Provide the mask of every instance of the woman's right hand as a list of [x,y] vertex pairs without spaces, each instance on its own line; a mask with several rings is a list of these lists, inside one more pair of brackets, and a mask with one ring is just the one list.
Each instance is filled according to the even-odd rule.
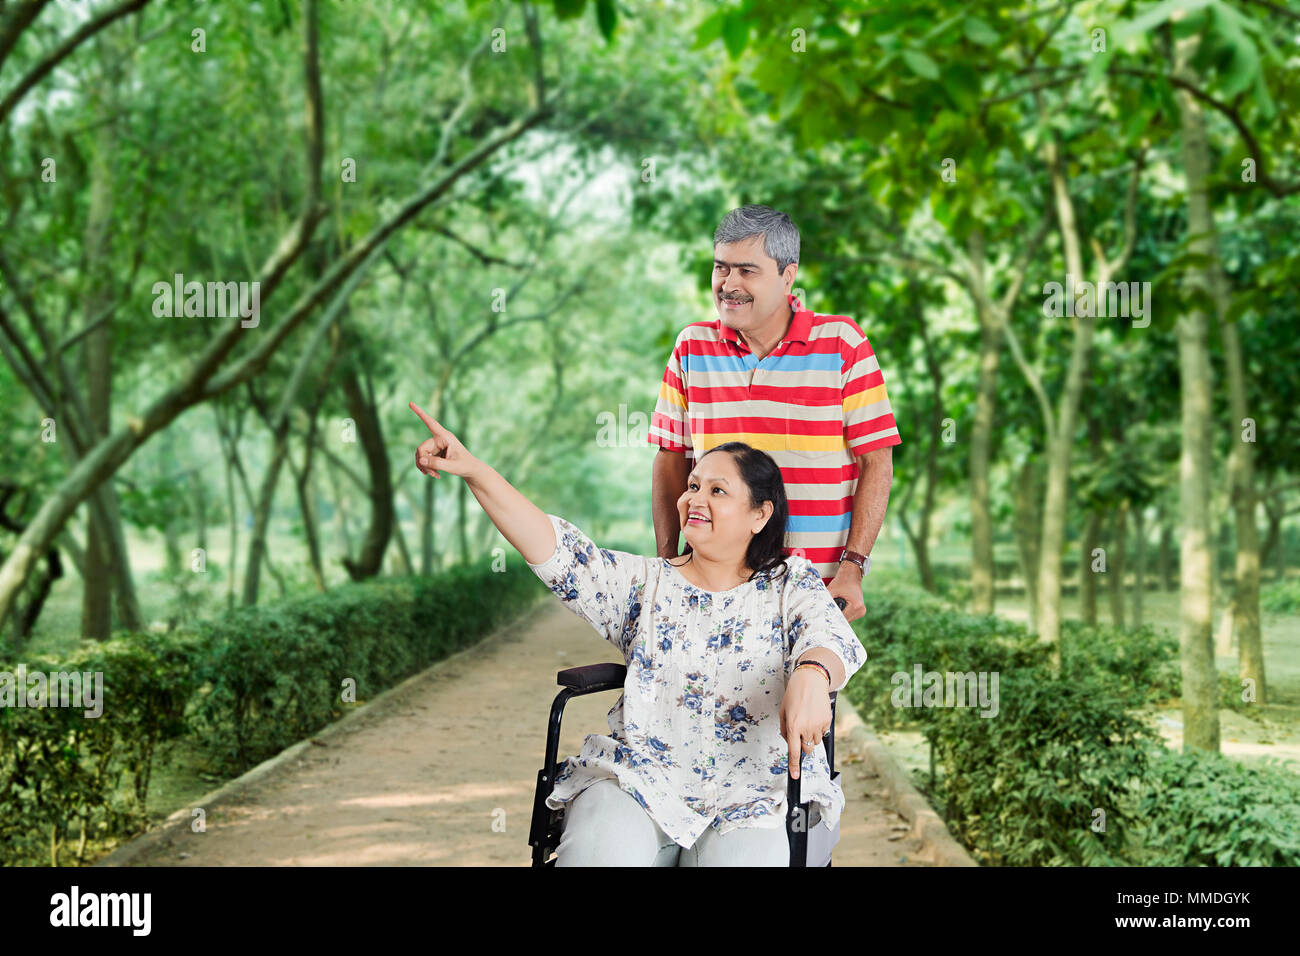
[[438,479],[440,470],[465,478],[470,478],[483,463],[470,453],[455,436],[413,402],[408,405],[421,419],[433,435],[418,446],[416,456],[417,467],[422,472]]

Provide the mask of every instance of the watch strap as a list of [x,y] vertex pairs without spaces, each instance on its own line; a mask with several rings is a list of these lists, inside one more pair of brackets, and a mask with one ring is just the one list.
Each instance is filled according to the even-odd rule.
[[870,567],[870,556],[847,549],[843,550],[840,561],[849,561],[859,566],[865,576],[868,572]]

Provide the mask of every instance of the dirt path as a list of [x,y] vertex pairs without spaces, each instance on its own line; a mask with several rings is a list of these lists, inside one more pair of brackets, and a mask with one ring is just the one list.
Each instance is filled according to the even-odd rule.
[[[553,675],[564,667],[619,659],[616,651],[587,624],[555,602],[544,601],[526,618],[415,677],[347,723],[327,729],[298,758],[283,763],[218,806],[206,809],[206,833],[181,832],[140,844],[148,847],[129,861],[134,865],[434,865],[527,866],[531,858],[527,841],[536,774],[542,763],[547,715],[558,688]],[[900,817],[877,796],[866,796],[873,783],[837,735],[844,753],[837,753],[847,802],[833,865],[924,866],[922,842],[914,837],[891,840]],[[578,698],[566,704],[559,755],[578,753],[584,734],[607,728],[606,713],[618,697],[613,692]]]

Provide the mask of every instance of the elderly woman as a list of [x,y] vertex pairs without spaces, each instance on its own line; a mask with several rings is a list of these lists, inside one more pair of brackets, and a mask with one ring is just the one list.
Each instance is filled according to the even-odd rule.
[[818,804],[824,821],[834,827],[845,803],[841,789],[833,783],[821,739],[832,723],[828,691],[841,689],[866,659],[865,650],[808,559],[781,555],[788,509],[780,470],[770,456],[741,442],[723,443],[699,458],[677,506],[690,554],[671,560],[599,548],[568,520],[544,513],[485,463],[472,456],[450,432],[412,403],[433,435],[417,448],[417,466],[437,479],[442,471],[461,477],[502,534],[564,605],[591,624],[622,653],[628,668],[623,696],[609,713],[610,735],[588,734],[580,756],[567,758],[546,804],[553,809],[569,805],[555,865],[744,865],[789,866],[786,826],[786,775],[801,779],[801,798]]

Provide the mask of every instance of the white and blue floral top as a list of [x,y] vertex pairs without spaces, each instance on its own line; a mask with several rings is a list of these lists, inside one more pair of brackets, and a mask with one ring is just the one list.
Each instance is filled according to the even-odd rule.
[[[558,546],[548,561],[529,566],[569,610],[588,621],[623,654],[628,670],[623,694],[608,714],[610,735],[588,734],[580,756],[566,758],[546,803],[556,810],[600,779],[614,778],[677,844],[690,849],[711,824],[720,833],[743,827],[785,827],[789,748],[781,734],[779,711],[788,678],[799,657],[812,648],[828,648],[842,660],[847,681],[866,661],[866,652],[810,560],[788,554],[786,572],[765,573],[727,591],[709,592],[692,585],[665,559],[599,548],[571,522],[550,514]],[[813,753],[803,755],[800,771],[801,800],[818,803],[822,819],[834,827],[845,804],[842,789],[832,782],[824,746],[819,742]]]

